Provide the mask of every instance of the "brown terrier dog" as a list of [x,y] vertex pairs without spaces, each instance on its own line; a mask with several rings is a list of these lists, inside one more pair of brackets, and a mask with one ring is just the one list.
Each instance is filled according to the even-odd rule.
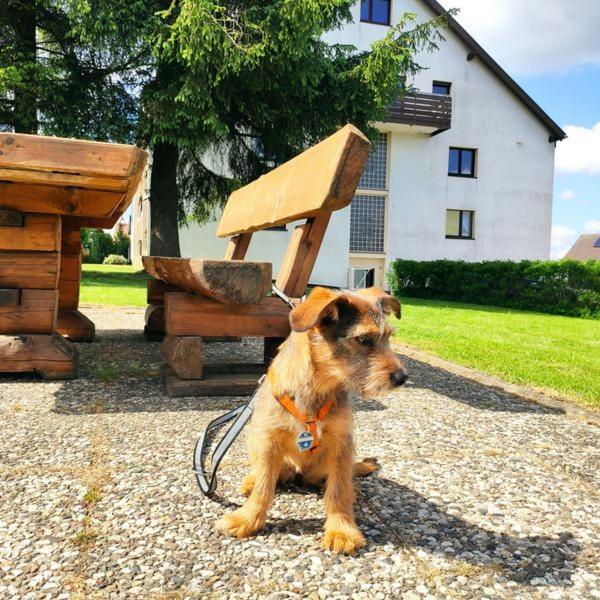
[[290,480],[299,472],[307,484],[327,483],[324,498],[327,514],[322,545],[325,549],[352,554],[366,543],[355,522],[353,476],[369,474],[379,466],[370,460],[354,464],[353,419],[347,392],[352,391],[369,398],[389,391],[405,383],[407,376],[402,363],[389,347],[390,328],[386,320],[390,313],[400,316],[400,306],[397,300],[377,287],[354,292],[337,292],[317,286],[305,301],[293,309],[290,315],[292,333],[281,346],[269,369],[268,383],[263,384],[255,400],[255,409],[249,426],[248,439],[252,470],[242,483],[242,493],[250,496],[241,508],[221,519],[217,524],[218,529],[241,538],[255,534],[262,528],[275,495],[276,483]]

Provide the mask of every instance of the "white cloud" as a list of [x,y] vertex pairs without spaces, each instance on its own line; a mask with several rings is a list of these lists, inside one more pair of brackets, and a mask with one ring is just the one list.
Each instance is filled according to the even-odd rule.
[[600,174],[600,121],[589,129],[583,127],[572,125],[565,126],[564,129],[568,137],[557,145],[556,156],[556,170],[560,173],[583,173],[591,175],[595,175]]
[[571,247],[578,237],[577,231],[566,226],[558,225],[552,228],[551,245],[551,258],[554,259],[562,258],[564,255]]
[[600,65],[600,39],[597,26],[600,22],[600,3],[596,0],[503,0],[441,0],[446,8],[456,7],[462,9],[457,18],[484,48],[512,74],[532,74],[544,72],[561,72],[573,67],[588,64]]
[[589,234],[592,233],[600,233],[600,220],[589,220],[591,221],[587,221],[584,225],[583,233]]
[[567,201],[574,200],[576,196],[576,193],[572,190],[565,190],[559,194],[561,195],[559,196],[561,200],[565,200]]

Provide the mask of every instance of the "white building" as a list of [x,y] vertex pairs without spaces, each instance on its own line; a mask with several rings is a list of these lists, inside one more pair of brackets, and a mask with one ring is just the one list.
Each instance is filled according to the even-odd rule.
[[[385,284],[385,274],[391,260],[398,258],[421,260],[446,259],[473,261],[500,259],[549,259],[555,143],[566,136],[559,126],[534,102],[458,23],[452,20],[438,51],[417,57],[417,62],[426,68],[413,79],[419,93],[393,106],[385,122],[377,124],[380,133],[351,207],[334,213],[310,282],[335,286]],[[354,22],[343,29],[326,34],[328,41],[352,44],[363,50],[386,34],[389,23],[395,23],[403,12],[412,11],[425,20],[445,11],[435,0],[363,0],[353,8]],[[223,258],[227,241],[215,237],[216,223],[180,229],[181,252],[184,257]],[[292,227],[285,231],[265,231],[254,235],[247,258],[272,262],[276,274]],[[133,210],[139,224],[134,230],[134,256],[147,252],[148,223],[140,217],[141,203]]]

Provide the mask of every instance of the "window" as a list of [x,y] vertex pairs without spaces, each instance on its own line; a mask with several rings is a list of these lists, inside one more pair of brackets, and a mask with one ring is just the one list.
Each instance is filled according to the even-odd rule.
[[387,189],[387,171],[388,149],[388,134],[380,134],[374,143],[366,164],[358,186],[359,189],[366,189],[383,190]]
[[449,155],[448,176],[465,177],[475,177],[476,157],[476,150],[472,149],[456,148],[450,148]]
[[451,239],[474,239],[474,211],[466,210],[446,210],[446,238]]
[[362,0],[361,5],[361,21],[364,22],[386,25],[390,25],[391,0]]
[[350,252],[363,253],[384,253],[385,208],[386,199],[385,195],[369,195],[357,194],[354,198],[351,205],[350,232]]
[[442,95],[450,95],[451,83],[445,82],[434,81],[432,88],[432,93]]

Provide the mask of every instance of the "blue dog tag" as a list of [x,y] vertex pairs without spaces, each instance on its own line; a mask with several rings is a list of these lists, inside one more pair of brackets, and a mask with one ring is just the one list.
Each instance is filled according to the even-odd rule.
[[297,446],[301,452],[305,452],[309,450],[312,446],[314,440],[312,434],[308,431],[304,431],[298,435],[297,440]]

